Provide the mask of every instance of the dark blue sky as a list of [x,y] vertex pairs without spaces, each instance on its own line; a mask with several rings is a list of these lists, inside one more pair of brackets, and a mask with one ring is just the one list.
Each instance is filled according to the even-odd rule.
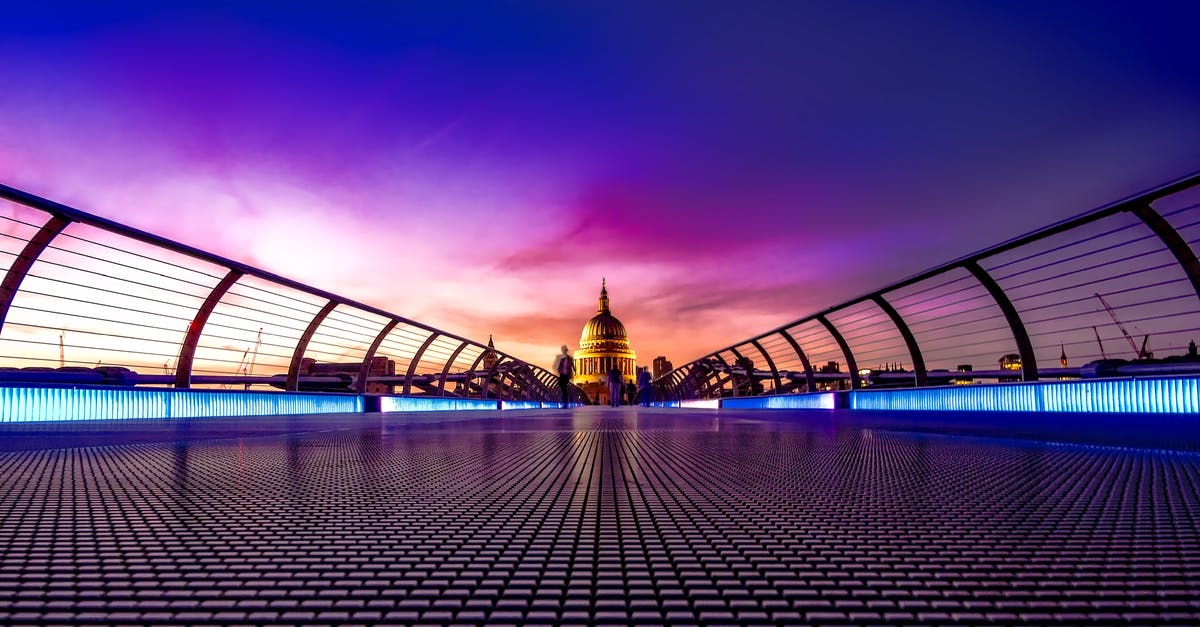
[[[688,358],[973,250],[1200,168],[1200,60],[1193,31],[1200,17],[1198,3],[1004,2],[730,2],[327,4],[237,3],[197,5],[30,3],[5,8],[0,30],[0,171],[5,182],[477,337],[493,332],[516,354],[532,359],[574,336],[589,315],[602,274],[640,355]],[[436,271],[371,281],[370,268],[415,262]],[[338,263],[315,263],[288,242],[318,241]]]

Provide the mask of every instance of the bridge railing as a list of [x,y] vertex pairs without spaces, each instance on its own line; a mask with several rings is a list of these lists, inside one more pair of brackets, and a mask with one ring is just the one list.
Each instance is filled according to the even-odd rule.
[[521,400],[557,400],[554,374],[481,343],[317,288],[0,184],[0,377],[0,384],[71,384],[379,393]]
[[1023,381],[1115,375],[1164,374],[1200,371],[1192,340],[1200,335],[1200,265],[1195,254],[1200,237],[1200,174],[1195,174],[1010,240],[796,320],[682,365],[655,382],[661,395],[670,398],[711,398],[881,386],[914,387],[985,381]]

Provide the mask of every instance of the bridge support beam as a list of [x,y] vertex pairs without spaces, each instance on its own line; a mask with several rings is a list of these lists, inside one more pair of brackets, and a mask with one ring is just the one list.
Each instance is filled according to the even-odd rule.
[[[739,396],[737,383],[733,371],[733,367],[724,358],[720,353],[713,354],[726,368],[727,378],[725,379],[731,383],[732,396],[737,397]],[[725,382],[721,382],[719,374],[717,378],[719,383],[718,391],[719,395],[722,388]]]
[[774,393],[778,394],[782,386],[781,378],[774,362],[771,357],[758,340],[751,340],[750,343],[761,353],[772,373],[774,381]]
[[242,272],[235,270],[230,270],[226,275],[211,291],[195,314],[193,320],[189,325],[183,341],[180,347],[180,352],[176,362],[176,369],[174,387],[179,388],[189,388],[194,359],[199,340],[209,317],[216,306],[232,286],[243,276]]
[[388,322],[376,336],[367,351],[361,364],[358,378],[355,384],[357,393],[362,394],[366,394],[367,380],[369,374],[370,366],[377,351],[386,337],[399,323],[399,319],[393,319]]
[[915,385],[919,387],[927,385],[927,372],[925,363],[917,341],[906,323],[893,306],[885,300],[882,294],[876,294],[871,298],[875,303],[892,321],[901,335],[909,351],[914,373]]
[[430,336],[421,345],[410,361],[406,374],[404,386],[402,392],[403,395],[409,395],[411,388],[411,383],[417,367],[423,355],[428,348],[436,339],[440,335],[436,332],[431,332]]
[[1171,225],[1160,214],[1147,204],[1135,208],[1130,211],[1140,219],[1155,233],[1177,260],[1191,283],[1196,294],[1200,298],[1200,261],[1189,245]]
[[286,381],[286,391],[298,391],[300,365],[309,343],[318,328],[338,304],[335,300],[330,300],[314,317],[298,341],[290,363]]
[[814,371],[805,353],[794,338],[785,330],[780,330],[779,333],[789,344],[793,349],[802,363],[805,372],[806,388],[806,392],[810,393],[816,390]]
[[52,240],[70,224],[70,220],[57,215],[53,215],[27,243],[20,254],[14,258],[0,286],[0,329],[1,331],[7,315],[18,289],[34,263],[43,251],[48,248]]
[[839,346],[846,360],[849,371],[851,384],[851,389],[860,389],[862,386],[862,382],[858,372],[858,368],[852,352],[847,342],[833,324],[823,315],[819,315],[815,317],[827,330]]
[[443,367],[440,377],[438,388],[438,396],[444,396],[444,393],[446,381],[450,369],[460,353],[469,345],[469,342],[464,341],[451,353]]
[[1009,325],[1022,360],[1022,381],[1038,381],[1038,369],[1035,354],[1029,336],[1019,315],[1012,303],[997,282],[975,261],[968,261],[963,265],[989,293],[997,304]]

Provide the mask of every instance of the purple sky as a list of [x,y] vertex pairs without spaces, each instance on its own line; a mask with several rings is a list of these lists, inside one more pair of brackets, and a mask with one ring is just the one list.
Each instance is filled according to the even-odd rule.
[[547,364],[561,342],[575,347],[604,275],[608,278],[614,313],[625,322],[642,364],[663,353],[678,363],[960,255],[1200,168],[1200,51],[1193,36],[1200,9],[1195,3],[954,2],[857,2],[401,3],[389,10],[356,1],[300,10],[288,3],[210,3],[198,8],[56,3],[3,9],[0,32],[0,181],[474,338],[495,334],[499,348]]

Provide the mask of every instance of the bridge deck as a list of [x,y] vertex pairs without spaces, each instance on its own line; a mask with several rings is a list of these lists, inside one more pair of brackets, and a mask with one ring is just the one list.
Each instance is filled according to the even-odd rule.
[[938,434],[875,416],[838,421],[823,413],[583,409],[567,412],[390,416],[336,416],[11,426],[0,431],[0,623],[106,622],[117,623],[548,623],[557,622],[910,624],[1200,624],[1200,455],[1193,452],[1109,447],[1102,432],[1092,445],[998,438],[1003,429],[968,427],[942,415]]

